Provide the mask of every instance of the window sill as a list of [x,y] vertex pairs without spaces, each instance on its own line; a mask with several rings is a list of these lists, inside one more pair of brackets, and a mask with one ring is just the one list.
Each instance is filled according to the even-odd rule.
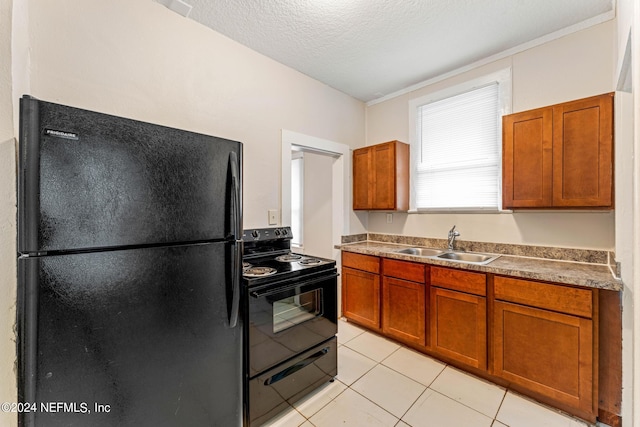
[[486,209],[470,208],[439,208],[437,209],[411,209],[407,212],[410,214],[510,214],[514,212],[511,210]]

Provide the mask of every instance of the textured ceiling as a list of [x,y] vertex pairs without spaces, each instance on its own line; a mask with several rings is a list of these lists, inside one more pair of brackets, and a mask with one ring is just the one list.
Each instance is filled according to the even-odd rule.
[[269,0],[184,0],[194,7],[189,17],[275,60],[363,101],[369,101],[403,89],[568,27],[612,13],[614,0]]

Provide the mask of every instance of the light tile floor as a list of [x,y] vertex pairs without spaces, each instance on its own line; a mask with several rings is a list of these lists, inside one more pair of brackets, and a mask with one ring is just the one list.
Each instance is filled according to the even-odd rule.
[[588,424],[543,406],[503,388],[463,372],[436,360],[378,336],[341,319],[339,323],[338,344],[338,375],[335,381],[327,384],[297,403],[287,411],[264,425],[271,427],[325,427],[348,426],[450,427],[584,427]]

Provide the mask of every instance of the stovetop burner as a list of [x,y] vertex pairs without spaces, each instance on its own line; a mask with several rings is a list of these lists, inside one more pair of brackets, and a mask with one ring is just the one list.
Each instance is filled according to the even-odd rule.
[[302,259],[302,256],[297,254],[291,253],[290,254],[282,255],[275,258],[276,261],[283,262],[287,262],[298,261]]
[[250,277],[262,277],[271,275],[276,273],[278,271],[274,268],[268,267],[255,267],[251,266],[243,271],[243,276]]
[[335,261],[328,259],[291,252],[291,241],[292,235],[289,227],[281,227],[279,228],[269,228],[244,230],[243,237],[243,275],[246,285],[250,287],[261,286],[265,284],[278,282],[284,280],[307,277],[328,272],[335,271]]
[[321,260],[316,258],[305,258],[298,261],[298,262],[303,265],[315,265],[323,263],[324,261]]

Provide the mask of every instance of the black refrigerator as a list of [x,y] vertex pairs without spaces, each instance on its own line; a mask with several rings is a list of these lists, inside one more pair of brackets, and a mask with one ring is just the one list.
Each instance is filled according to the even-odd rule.
[[20,103],[20,131],[18,179],[18,273],[17,329],[19,424],[23,426],[237,426],[242,424],[242,321],[239,313],[242,237],[242,143],[47,102],[24,96]]

